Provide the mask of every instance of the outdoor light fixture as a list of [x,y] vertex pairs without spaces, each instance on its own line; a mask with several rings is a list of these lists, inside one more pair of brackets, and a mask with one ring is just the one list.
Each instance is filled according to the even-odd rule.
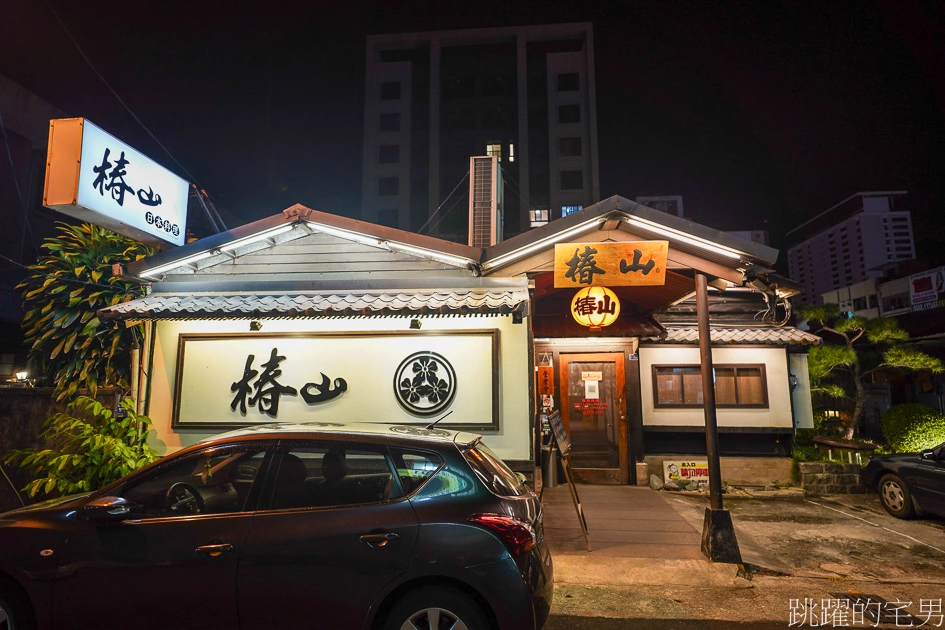
[[409,328],[412,329],[421,329],[422,325],[422,322],[418,319],[411,319],[410,321]]
[[213,251],[207,251],[187,258],[164,265],[152,268],[141,272],[139,275],[153,277],[174,269],[191,264],[198,261],[211,257],[214,253]]
[[789,382],[790,392],[794,392],[798,385],[798,381],[797,377],[793,373],[789,373]]
[[429,258],[448,265],[465,268],[474,262],[470,259],[441,253],[436,251],[395,242],[389,241],[385,241],[390,250]]
[[250,322],[249,327],[250,331],[257,331],[261,330],[263,326],[261,322],[256,320],[254,320]]
[[610,325],[616,321],[620,312],[620,301],[614,292],[604,286],[589,286],[578,291],[573,298],[571,304],[571,313],[576,322],[587,327],[594,332],[599,332],[602,327]]
[[347,230],[332,227],[309,221],[307,223],[308,227],[317,232],[356,242],[365,245],[382,249],[388,249],[386,245],[382,240]]
[[563,241],[572,236],[599,226],[601,222],[599,219],[594,219],[559,233],[550,236],[536,242],[529,246],[498,257],[483,264],[484,269],[499,267],[512,262],[531,253],[548,246]]
[[626,219],[629,224],[639,228],[654,232],[700,248],[718,254],[734,259],[741,259],[742,254],[734,249],[719,245],[692,235],[645,220],[631,217]]
[[15,372],[16,381],[19,382],[26,382],[28,379],[28,372],[26,371]]
[[278,227],[278,228],[238,240],[220,247],[220,251],[226,252],[250,244],[267,240],[277,235],[285,233],[294,229],[295,225],[291,224]]

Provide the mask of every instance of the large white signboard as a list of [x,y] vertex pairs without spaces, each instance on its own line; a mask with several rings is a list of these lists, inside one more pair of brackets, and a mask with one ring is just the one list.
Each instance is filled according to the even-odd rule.
[[184,245],[189,184],[138,151],[82,118],[50,120],[49,142],[44,205],[81,220],[97,224],[145,243],[159,247]]
[[421,334],[380,333],[328,335],[310,334],[180,334],[173,424],[175,428],[224,428],[274,422],[364,422],[428,424],[450,412],[454,412],[437,426],[483,429],[498,429],[498,330]]

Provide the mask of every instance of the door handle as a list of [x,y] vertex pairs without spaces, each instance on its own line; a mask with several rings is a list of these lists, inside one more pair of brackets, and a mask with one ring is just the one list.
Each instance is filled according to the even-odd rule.
[[386,546],[388,542],[399,539],[399,535],[392,532],[387,533],[365,534],[360,536],[359,540],[367,544],[372,547],[382,547]]
[[210,544],[197,547],[195,552],[201,554],[205,554],[211,557],[216,557],[226,552],[230,552],[234,550],[234,546],[229,543],[218,543],[216,544]]

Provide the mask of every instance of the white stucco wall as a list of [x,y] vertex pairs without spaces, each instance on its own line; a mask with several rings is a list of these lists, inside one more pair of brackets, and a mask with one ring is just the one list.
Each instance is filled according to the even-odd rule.
[[[764,364],[767,383],[768,408],[717,408],[718,427],[738,427],[789,428],[793,426],[788,371],[788,362],[785,348],[748,346],[713,347],[712,356],[713,364]],[[652,370],[652,365],[700,365],[700,352],[697,346],[650,347],[639,348],[643,420],[644,426],[693,426],[704,427],[704,413],[702,407],[679,409],[655,408],[653,392],[654,388]]]
[[[483,435],[483,441],[505,460],[525,460],[530,458],[531,430],[529,426],[529,408],[528,321],[514,325],[510,316],[469,316],[465,317],[420,317],[423,332],[437,331],[498,330],[498,388],[499,427],[497,431],[473,431]],[[198,333],[248,333],[248,320],[225,321],[162,321],[157,323],[148,413],[154,423],[155,435],[151,442],[161,453],[170,453],[214,434],[214,430],[172,428],[179,335]],[[288,333],[309,332],[322,333],[381,332],[394,331],[401,334],[409,334],[409,318],[339,318],[311,320],[262,320],[265,333]],[[392,422],[402,422],[404,413],[391,395],[390,400]],[[384,374],[375,391],[391,391],[393,375]],[[334,421],[382,421],[372,412],[370,417],[343,417]],[[448,421],[460,418],[463,412],[454,402],[450,408],[455,411]],[[351,398],[370,394],[348,390],[344,395]],[[365,408],[377,407],[376,400],[365,401]],[[424,350],[420,342],[416,350]],[[243,366],[235,366],[237,373]],[[226,366],[232,372],[234,366]]]

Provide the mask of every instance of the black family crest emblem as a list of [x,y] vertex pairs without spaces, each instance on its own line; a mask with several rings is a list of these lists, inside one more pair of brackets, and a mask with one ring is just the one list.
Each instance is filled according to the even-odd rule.
[[422,351],[410,355],[398,366],[394,379],[395,396],[399,404],[410,413],[421,416],[428,416],[436,414],[449,407],[455,397],[456,385],[456,376],[454,368],[443,356],[431,351]]

